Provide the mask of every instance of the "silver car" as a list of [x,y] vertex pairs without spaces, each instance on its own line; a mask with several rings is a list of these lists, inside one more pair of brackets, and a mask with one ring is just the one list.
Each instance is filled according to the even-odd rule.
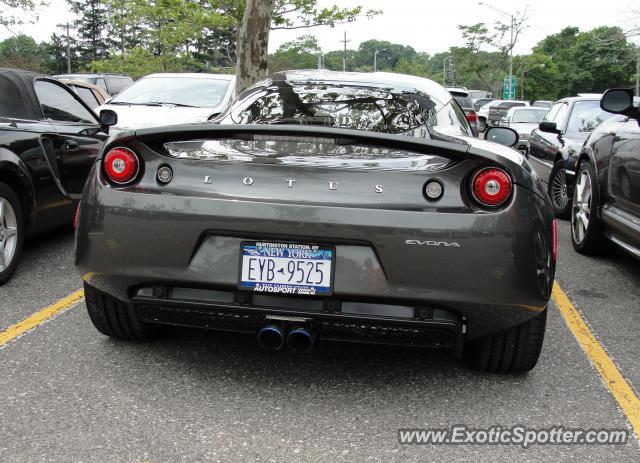
[[512,107],[507,113],[500,122],[500,126],[513,128],[518,133],[519,137],[519,141],[517,145],[517,149],[524,152],[528,151],[529,142],[529,138],[532,131],[538,128],[539,124],[543,119],[549,108],[533,107]]
[[[78,212],[76,238],[76,265],[84,280],[88,312],[96,328],[105,335],[128,340],[151,340],[173,325],[253,333],[264,349],[308,352],[321,341],[357,341],[450,349],[480,370],[513,373],[528,371],[536,364],[544,336],[547,307],[555,270],[555,224],[548,196],[523,156],[509,147],[473,137],[465,115],[443,87],[428,79],[385,73],[366,74],[311,71],[277,73],[242,93],[216,124],[152,128],[123,133],[108,142],[90,176]],[[517,144],[517,134],[509,128],[489,128],[486,138],[509,146]]]
[[203,123],[219,115],[229,106],[235,94],[235,76],[224,74],[190,73],[160,73],[148,75],[140,79],[103,105],[96,109],[98,113],[102,110],[114,111],[118,117],[117,129],[121,130],[191,123]]

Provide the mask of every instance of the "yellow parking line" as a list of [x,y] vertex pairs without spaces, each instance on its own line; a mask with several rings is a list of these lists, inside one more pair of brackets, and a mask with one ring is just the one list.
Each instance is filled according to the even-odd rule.
[[9,327],[0,333],[0,347],[1,347],[59,313],[69,308],[80,301],[84,296],[84,290],[78,290],[59,301],[37,312],[25,319]]
[[596,338],[578,311],[560,287],[556,281],[553,288],[552,297],[568,326],[582,349],[597,371],[631,424],[636,435],[640,438],[640,401],[629,384],[624,378],[614,361],[607,353],[602,345]]

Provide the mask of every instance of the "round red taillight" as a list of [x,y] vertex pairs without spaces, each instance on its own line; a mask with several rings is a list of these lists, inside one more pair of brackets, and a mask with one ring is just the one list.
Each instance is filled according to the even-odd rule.
[[108,178],[113,182],[119,184],[124,184],[129,182],[135,178],[139,171],[139,163],[137,155],[129,149],[125,148],[112,148],[105,156],[103,162],[105,172]]
[[510,196],[512,188],[512,183],[508,174],[502,170],[497,168],[483,168],[474,175],[472,182],[472,189],[474,198],[482,205],[492,207],[498,206],[504,203]]

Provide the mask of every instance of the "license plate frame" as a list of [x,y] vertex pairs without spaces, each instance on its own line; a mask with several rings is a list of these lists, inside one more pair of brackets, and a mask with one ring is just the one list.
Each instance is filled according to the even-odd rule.
[[[239,248],[238,289],[263,294],[302,296],[332,296],[334,291],[336,251],[334,246],[311,243],[272,241],[242,241]],[[264,281],[260,277],[260,281],[244,278],[248,273],[249,269],[245,272],[245,264],[250,257],[254,257],[271,260],[279,259],[274,265],[282,264],[283,259],[288,262],[318,262],[323,264],[324,270],[329,275],[323,273],[321,283],[328,281],[328,286],[324,284],[319,285],[291,282]],[[263,255],[270,249],[272,254],[274,249],[280,249],[286,256]],[[291,250],[303,251],[304,257],[291,256]],[[330,263],[330,269],[326,270],[326,263]],[[311,278],[311,273],[307,273],[306,279]],[[273,270],[277,273],[281,272],[280,268]],[[283,278],[287,277],[283,267]],[[314,275],[318,277],[317,266]],[[316,257],[308,258],[312,254],[316,254]]]

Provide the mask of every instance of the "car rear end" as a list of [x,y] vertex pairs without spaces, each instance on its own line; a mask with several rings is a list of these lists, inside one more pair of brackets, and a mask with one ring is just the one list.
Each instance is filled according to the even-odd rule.
[[498,155],[494,144],[472,139],[475,145],[417,140],[409,137],[313,127],[207,126],[147,129],[119,136],[106,147],[86,186],[79,211],[76,241],[76,264],[85,281],[89,301],[112,301],[121,317],[132,316],[144,324],[198,327],[251,333],[283,323],[307,327],[318,339],[372,342],[446,348],[461,354],[464,341],[483,337],[534,318],[546,308],[554,272],[552,219],[545,194],[522,166],[522,158],[507,147]]
[[465,91],[454,89],[448,89],[450,93],[457,102],[460,105],[464,112],[467,120],[471,126],[474,134],[476,137],[478,134],[478,116],[473,102],[471,97],[469,93]]

